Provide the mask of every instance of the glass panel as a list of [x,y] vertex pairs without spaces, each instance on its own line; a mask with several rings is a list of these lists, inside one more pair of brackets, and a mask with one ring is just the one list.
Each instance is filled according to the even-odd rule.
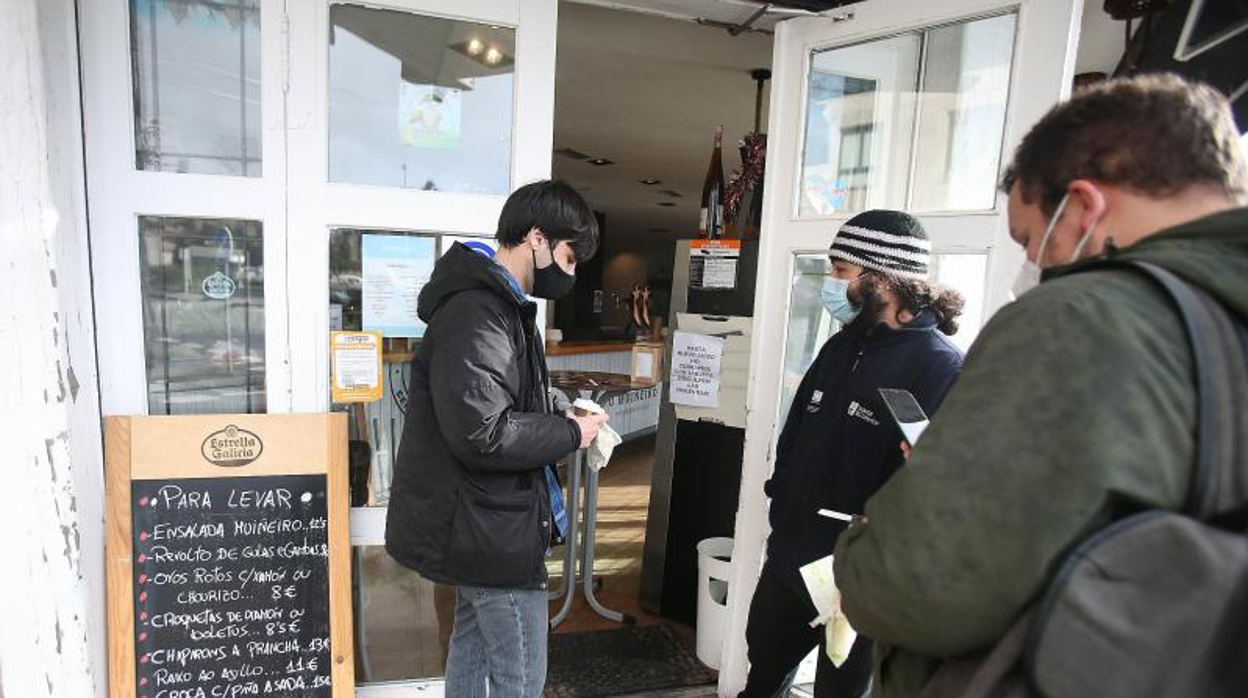
[[260,16],[259,0],[130,0],[130,24],[135,118],[136,166],[142,170],[204,174],[261,176],[261,139]]
[[1016,19],[1015,15],[1004,15],[968,23],[939,28],[928,32],[910,209],[922,211],[988,210],[994,207],[1009,84]]
[[149,414],[256,413],[266,411],[262,224],[256,220],[139,217],[145,343]]
[[994,207],[1016,23],[1016,15],[1006,14],[812,53],[797,215],[807,217],[855,213],[874,207],[901,208],[917,212],[987,210]]
[[813,53],[809,78],[799,214],[804,217],[856,212],[879,206],[898,206],[904,199],[915,87],[917,83],[921,35],[910,34],[844,48]]
[[383,398],[376,402],[347,405],[334,404],[334,409],[350,412],[352,447],[352,506],[387,506],[393,473],[393,463],[405,421],[411,360],[424,327],[415,316],[415,301],[437,256],[441,236],[428,234],[354,229],[332,229],[330,235],[329,300],[330,306],[330,329],[351,331],[374,330],[383,332]]
[[447,650],[453,625],[455,598],[455,587],[435,584],[395,562],[385,551],[383,546],[353,546],[353,587],[356,658],[356,678],[359,683],[435,678],[443,675]]
[[965,351],[969,349],[983,325],[987,280],[988,253],[939,253],[932,256],[931,278],[938,283],[952,288],[960,292],[967,301],[959,321],[959,331],[950,338],[954,343]]
[[805,373],[828,338],[841,327],[824,309],[820,293],[824,280],[830,272],[830,263],[826,252],[818,253],[803,253],[796,256],[791,286],[780,407],[780,428],[788,412],[789,406]]
[[331,7],[329,176],[331,181],[437,191],[503,194],[509,192],[516,33],[511,29],[349,5],[335,5]]

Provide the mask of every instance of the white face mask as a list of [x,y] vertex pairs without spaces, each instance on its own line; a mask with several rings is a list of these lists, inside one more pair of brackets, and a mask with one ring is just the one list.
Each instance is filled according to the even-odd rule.
[[[1044,252],[1048,241],[1056,225],[1063,214],[1069,200],[1069,192],[1063,196],[1046,228],[1038,251],[1036,261],[1026,258],[1012,286],[1012,297],[1016,299],[1040,284],[1042,273],[1039,261],[1044,258]],[[1082,237],[1068,263],[1072,263],[1078,260],[1084,248],[1095,230],[1095,224]]]

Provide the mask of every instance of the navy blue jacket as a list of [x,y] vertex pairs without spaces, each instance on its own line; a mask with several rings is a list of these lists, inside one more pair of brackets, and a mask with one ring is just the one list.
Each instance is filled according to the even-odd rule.
[[771,499],[768,567],[803,598],[808,598],[798,571],[802,565],[831,554],[845,523],[817,515],[820,507],[851,514],[862,514],[866,502],[904,462],[899,446],[902,436],[878,394],[879,387],[909,389],[929,416],[933,414],[962,369],[963,353],[938,329],[935,316],[927,310],[899,330],[882,324],[853,323],[830,338],[807,371],[792,404],[777,445],[774,471],[764,490]]

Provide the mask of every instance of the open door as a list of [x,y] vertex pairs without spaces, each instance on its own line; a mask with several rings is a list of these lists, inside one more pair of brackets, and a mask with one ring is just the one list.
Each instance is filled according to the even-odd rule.
[[763,484],[772,472],[773,447],[790,394],[834,326],[817,301],[828,248],[841,222],[871,207],[904,209],[919,216],[932,239],[935,279],[959,289],[969,300],[958,341],[966,346],[989,315],[1008,300],[1009,282],[1024,258],[1008,235],[1004,197],[996,186],[1002,162],[1044,112],[1070,92],[1082,0],[868,0],[819,17],[788,20],[778,24],[774,48],[769,147],[750,374],[749,411],[730,595],[730,618],[719,685],[719,695],[735,695],[744,685],[748,670],[745,627],[769,532]]

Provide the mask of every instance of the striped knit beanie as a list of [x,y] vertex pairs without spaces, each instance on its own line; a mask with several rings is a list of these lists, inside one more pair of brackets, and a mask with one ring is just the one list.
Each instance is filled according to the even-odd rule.
[[869,269],[901,277],[923,280],[927,278],[931,246],[927,234],[918,220],[905,212],[889,210],[871,210],[856,215],[841,226],[830,248],[829,256]]

